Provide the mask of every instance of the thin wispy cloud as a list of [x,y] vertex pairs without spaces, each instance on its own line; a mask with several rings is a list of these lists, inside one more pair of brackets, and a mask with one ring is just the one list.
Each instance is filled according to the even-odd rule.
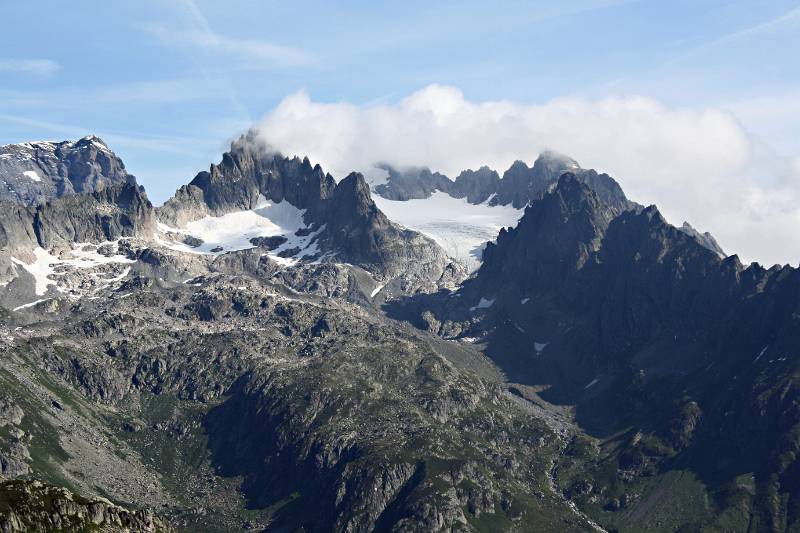
[[800,7],[796,7],[768,20],[722,35],[694,47],[673,58],[660,66],[665,67],[674,64],[710,50],[738,41],[745,38],[762,35],[767,32],[776,30],[788,24],[800,23]]
[[694,50],[699,51],[711,48],[746,37],[757,35],[779,28],[785,24],[796,23],[800,23],[800,7],[796,7],[768,20],[754,25],[722,36],[710,42],[701,45]]
[[227,36],[213,30],[208,20],[193,0],[182,0],[181,4],[189,17],[189,28],[175,28],[159,23],[143,25],[142,29],[167,45],[191,47],[239,59],[246,62],[253,68],[267,64],[285,66],[307,65],[314,62],[315,58],[307,52],[298,48],[278,44],[262,40]]
[[163,105],[180,103],[211,102],[226,101],[229,97],[229,89],[226,80],[220,79],[194,77],[179,79],[147,80],[88,87],[68,88],[57,88],[49,90],[0,90],[0,110],[41,109],[54,109],[73,108],[77,103],[117,105],[121,104],[132,105],[140,104],[155,105]]
[[[764,38],[771,33],[777,32],[800,25],[800,7],[795,7],[769,19],[717,36],[689,47],[648,68],[634,74],[621,76],[602,83],[597,89],[606,90],[616,89],[645,75],[652,76],[695,59],[704,54],[726,46],[730,46],[747,39],[755,37]],[[682,44],[686,41],[682,41],[678,44]]]
[[39,76],[51,76],[60,69],[59,64],[53,60],[45,59],[0,59],[0,72],[4,72],[8,73],[12,72],[28,74]]
[[305,51],[292,47],[275,44],[260,40],[228,37],[215,32],[201,29],[184,30],[174,29],[158,24],[152,24],[142,27],[145,31],[156,37],[163,43],[172,45],[196,47],[215,53],[238,58],[244,61],[254,62],[248,66],[256,67],[267,64],[286,66],[294,66],[307,65],[314,62],[314,57]]

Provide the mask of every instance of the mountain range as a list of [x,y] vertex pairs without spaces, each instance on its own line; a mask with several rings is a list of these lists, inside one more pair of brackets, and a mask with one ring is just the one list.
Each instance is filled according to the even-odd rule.
[[355,171],[338,181],[306,159],[283,157],[250,133],[234,141],[229,151],[157,208],[102,139],[0,146],[0,495],[0,531],[32,531],[794,531],[800,529],[800,359],[800,271],[790,266],[745,265],[691,225],[673,226],[653,207],[631,202],[615,180],[552,151],[541,154],[531,167],[518,160],[502,176],[485,166],[450,178],[429,169],[382,167],[386,179],[371,182]]

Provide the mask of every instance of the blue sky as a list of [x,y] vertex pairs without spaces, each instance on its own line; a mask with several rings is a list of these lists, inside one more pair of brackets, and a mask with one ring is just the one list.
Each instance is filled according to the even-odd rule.
[[69,4],[53,1],[10,3],[3,8],[4,31],[0,36],[0,143],[69,138],[95,133],[105,138],[158,203],[218,158],[230,138],[271,113],[286,96],[303,90],[313,102],[348,102],[363,108],[395,104],[432,83],[458,88],[470,102],[508,100],[524,105],[540,105],[557,98],[597,99],[636,96],[652,99],[669,108],[718,109],[728,113],[757,141],[779,156],[800,162],[800,1],[598,0],[511,2],[277,2],[248,0],[214,1],[76,1]]

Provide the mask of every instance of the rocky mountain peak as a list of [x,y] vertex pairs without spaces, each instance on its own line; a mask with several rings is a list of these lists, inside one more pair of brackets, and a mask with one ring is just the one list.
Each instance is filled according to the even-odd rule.
[[352,172],[337,184],[334,191],[333,198],[335,204],[337,208],[350,210],[362,216],[376,213],[377,209],[372,199],[369,186],[361,173]]
[[714,252],[723,258],[727,255],[713,236],[708,232],[700,232],[687,222],[684,221],[683,225],[679,229],[683,232],[692,237],[704,247]]
[[500,233],[495,244],[489,244],[484,252],[484,262],[479,271],[477,281],[481,285],[494,285],[498,281],[519,283],[528,289],[557,287],[569,274],[583,267],[593,252],[597,250],[610,221],[617,213],[601,203],[596,193],[570,173],[565,173],[559,179],[554,190],[528,206],[517,227]]
[[663,216],[660,212],[656,205],[651,205],[646,207],[641,211],[641,215],[653,225],[659,225],[667,223]]
[[506,171],[508,173],[526,172],[530,170],[530,167],[523,161],[518,159],[514,161],[511,165]]
[[134,177],[127,172],[123,163],[98,136],[89,135],[76,141],[49,142],[43,141],[0,146],[0,199],[24,205],[33,206],[55,198],[75,194],[91,193],[107,187],[136,181]]
[[574,160],[551,151],[546,151],[541,153],[531,168],[521,160],[516,160],[504,174],[498,185],[497,195],[492,198],[492,205],[505,205],[510,204],[517,208],[522,208],[531,201],[540,197],[552,186],[556,183],[559,177],[566,172],[576,173],[581,169]]
[[540,172],[557,173],[563,172],[569,170],[575,171],[580,169],[579,164],[573,159],[567,156],[552,150],[543,150],[534,162],[532,169],[541,168]]
[[476,204],[481,204],[487,200],[496,193],[497,188],[500,178],[496,171],[484,165],[480,167],[477,171],[471,170],[466,170],[460,173],[456,179],[450,191],[451,196],[459,198],[466,198],[469,203]]
[[82,147],[93,146],[98,149],[105,150],[109,150],[108,145],[99,137],[95,135],[90,134],[80,139],[74,143],[75,147]]
[[423,278],[439,277],[447,264],[446,255],[432,240],[412,232],[402,230],[388,220],[373,202],[369,186],[361,174],[353,172],[338,183],[318,165],[313,165],[308,158],[286,157],[272,150],[252,132],[234,141],[220,163],[212,166],[209,171],[199,173],[189,185],[182,188],[158,210],[158,217],[165,224],[175,227],[210,216],[217,217],[236,212],[254,209],[259,202],[286,203],[302,212],[302,218],[307,228],[302,233],[310,239],[308,245],[317,250],[315,257],[335,257],[339,260],[364,267],[378,275],[397,275],[408,268],[405,262],[412,257],[427,270]]
[[403,201],[414,199],[428,198],[436,191],[450,192],[453,184],[451,180],[446,176],[438,172],[432,172],[428,167],[412,167],[398,168],[389,164],[381,164],[377,167],[387,172],[386,182],[375,187],[376,193],[388,199]]

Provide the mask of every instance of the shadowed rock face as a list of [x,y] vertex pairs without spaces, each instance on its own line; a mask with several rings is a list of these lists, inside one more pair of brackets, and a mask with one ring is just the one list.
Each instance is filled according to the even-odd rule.
[[76,242],[100,242],[124,237],[145,236],[152,231],[153,209],[142,188],[133,183],[127,183],[119,186],[110,187],[88,194],[72,195],[32,207],[26,207],[11,203],[3,203],[0,212],[0,247],[6,249],[18,249],[32,245],[49,248],[57,244]]
[[[654,512],[647,496],[656,485],[660,500],[668,501],[690,490],[720,498],[719,508],[692,511],[695,517],[679,514],[667,518],[676,528],[715,524],[740,504],[750,515],[741,516],[743,527],[755,519],[764,530],[779,531],[798,526],[800,518],[790,510],[800,503],[800,488],[793,478],[800,469],[797,433],[800,429],[800,383],[795,379],[800,368],[800,270],[788,266],[765,269],[756,263],[745,268],[735,256],[726,258],[702,245],[695,236],[668,224],[655,207],[620,212],[568,173],[552,192],[530,205],[516,228],[500,234],[496,245],[488,247],[476,277],[464,283],[458,298],[418,297],[417,302],[393,310],[400,316],[426,311],[430,315],[415,319],[447,335],[483,337],[487,352],[504,370],[510,381],[547,389],[541,396],[554,402],[575,405],[578,423],[592,436],[603,439],[610,451],[601,455],[581,452],[563,463],[562,484],[585,509],[629,510],[639,517],[627,525],[635,530],[646,529],[646,517]],[[673,475],[693,476],[705,485],[672,486]],[[745,497],[735,480],[744,475],[756,481]],[[605,515],[609,525],[620,525],[615,515]]]
[[[582,349],[583,357],[593,350],[597,352],[589,367],[584,360],[577,381],[627,361],[648,345],[663,339],[711,340],[729,325],[728,320],[749,308],[753,298],[787,299],[782,290],[795,294],[793,280],[798,277],[797,270],[788,267],[765,270],[757,264],[744,268],[735,256],[726,259],[699,243],[695,237],[667,223],[653,205],[640,211],[620,211],[602,201],[594,191],[567,173],[560,180],[555,190],[529,206],[516,228],[501,232],[495,245],[487,247],[483,264],[476,277],[466,283],[463,290],[469,303],[480,296],[499,296],[491,311],[496,313],[505,297],[520,313],[542,311],[570,317],[570,322],[582,323],[596,345]],[[770,339],[762,330],[747,345],[769,344]],[[577,367],[562,357],[563,366]],[[523,298],[530,300],[522,308],[518,302]],[[791,320],[789,314],[775,323]]]
[[483,166],[476,171],[470,170],[466,170],[460,173],[453,184],[450,190],[450,195],[457,198],[466,198],[469,203],[478,204],[485,202],[497,191],[500,179],[496,171],[492,170],[488,166]]
[[564,174],[553,193],[529,206],[516,228],[501,231],[495,244],[489,243],[484,253],[484,261],[475,283],[489,283],[495,279],[505,279],[526,285],[531,283],[550,290],[562,284],[569,275],[581,269],[592,254],[598,249],[609,223],[619,212],[618,208],[606,206],[572,174]]
[[34,227],[39,245],[46,249],[60,243],[113,241],[125,237],[138,237],[147,238],[153,231],[153,207],[147,198],[142,188],[133,183],[127,183],[121,186],[109,187],[86,195],[74,195],[37,207],[34,216]]
[[90,193],[114,186],[125,184],[134,178],[126,172],[123,162],[105,145],[102,140],[94,136],[88,136],[77,141],[49,142],[35,142],[0,146],[0,201],[7,201],[28,206],[33,206],[63,196]]

